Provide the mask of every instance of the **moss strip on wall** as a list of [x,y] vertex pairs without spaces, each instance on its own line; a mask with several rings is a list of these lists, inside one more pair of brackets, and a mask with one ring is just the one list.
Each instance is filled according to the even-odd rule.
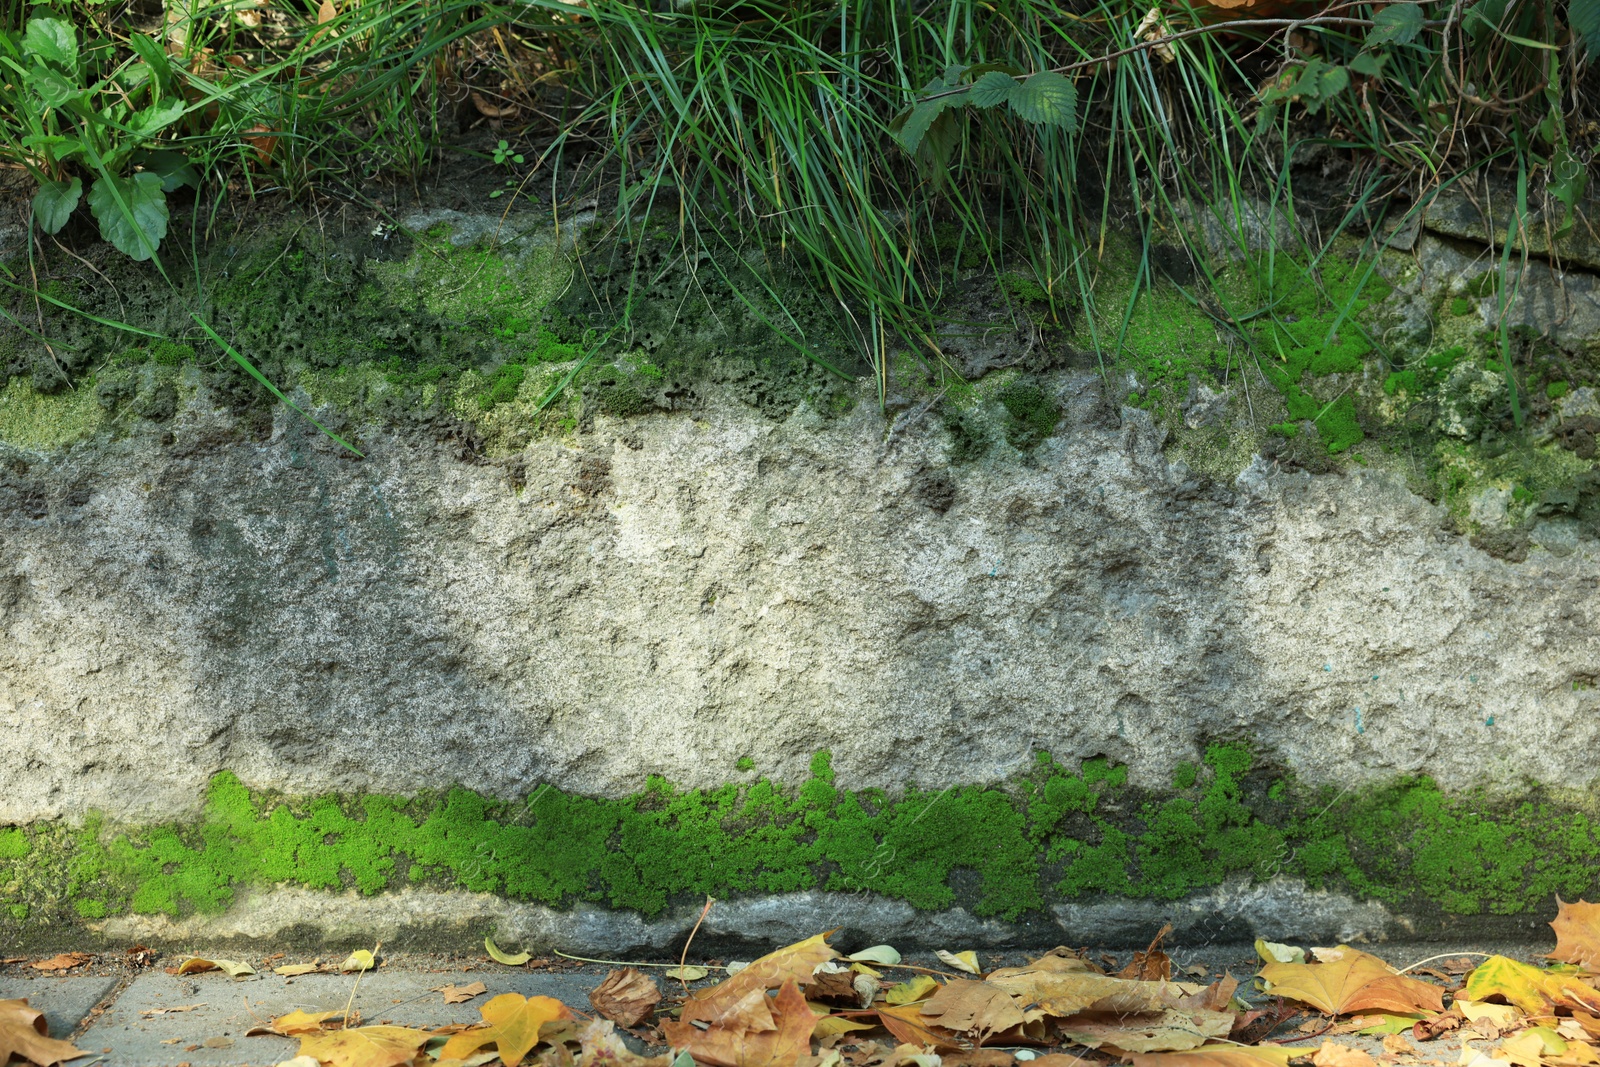
[[584,900],[654,915],[675,899],[814,889],[875,892],[929,910],[960,904],[980,915],[1013,919],[1055,901],[1097,893],[1174,900],[1240,873],[1261,881],[1282,874],[1392,903],[1425,902],[1449,914],[1510,914],[1546,905],[1557,892],[1572,900],[1594,887],[1600,832],[1588,815],[1537,797],[1498,806],[1482,796],[1449,796],[1424,777],[1331,797],[1257,771],[1246,747],[1219,743],[1208,748],[1202,766],[1179,765],[1170,791],[1154,793],[1129,786],[1125,769],[1094,758],[1072,772],[1042,753],[1031,776],[1006,788],[965,786],[930,792],[912,788],[900,796],[839,789],[827,752],[814,757],[811,778],[792,791],[765,780],[686,792],[654,777],[640,794],[621,800],[585,798],[543,786],[522,802],[496,802],[465,789],[407,799],[379,796],[292,801],[255,795],[226,771],[213,778],[197,825],[112,830],[97,816],[76,832],[57,825],[0,829],[0,924],[45,920],[51,916],[212,912],[227,908],[240,886],[282,883],[371,894],[408,883],[464,888],[557,906]]

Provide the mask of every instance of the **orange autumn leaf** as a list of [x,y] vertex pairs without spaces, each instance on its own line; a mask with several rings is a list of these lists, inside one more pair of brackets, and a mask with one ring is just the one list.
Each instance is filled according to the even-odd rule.
[[[770,998],[759,988],[748,989],[734,1002],[742,1006],[742,1015],[724,1015],[724,1025],[712,1025],[703,1030],[687,1021],[668,1021],[661,1024],[662,1034],[671,1047],[688,1051],[697,1063],[718,1067],[793,1067],[810,1052],[810,1040],[816,1017],[808,1005],[795,978],[786,980],[775,998]],[[761,1004],[751,999],[752,994],[760,997]]]
[[1443,1011],[1442,990],[1423,981],[1399,974],[1377,957],[1340,945],[1336,959],[1315,963],[1270,963],[1258,973],[1267,983],[1267,992],[1310,1005],[1330,1014],[1377,1010],[1401,1013]]
[[1550,924],[1557,936],[1557,946],[1546,958],[1579,965],[1589,970],[1600,970],[1600,903],[1589,903],[1582,900],[1570,904],[1558,899],[1558,915]]
[[0,1064],[7,1062],[14,1056],[40,1067],[46,1067],[90,1054],[78,1049],[69,1042],[50,1038],[43,1014],[29,1007],[26,998],[0,1000]]
[[971,1044],[955,1033],[937,1025],[921,1014],[921,1002],[880,1008],[878,1012],[879,1020],[899,1042],[916,1046],[966,1050]]
[[1462,998],[1472,1001],[1480,1001],[1496,996],[1531,1014],[1538,1015],[1551,1014],[1555,1008],[1580,1009],[1589,1012],[1600,1012],[1600,991],[1571,975],[1557,974],[1501,956],[1492,956],[1485,960],[1467,976]]
[[423,1031],[394,1026],[371,1026],[335,1031],[303,1036],[299,1050],[299,1055],[312,1057],[325,1067],[405,1067],[414,1061],[418,1049],[428,1041],[429,1034]]
[[505,1067],[518,1067],[524,1057],[539,1041],[540,1028],[548,1023],[573,1018],[570,1010],[558,1000],[542,996],[528,998],[516,993],[507,993],[494,997],[480,1008],[483,1019],[489,1024],[486,1028],[464,1031],[452,1036],[439,1053],[440,1059],[466,1059],[478,1051],[482,1046],[493,1043]]

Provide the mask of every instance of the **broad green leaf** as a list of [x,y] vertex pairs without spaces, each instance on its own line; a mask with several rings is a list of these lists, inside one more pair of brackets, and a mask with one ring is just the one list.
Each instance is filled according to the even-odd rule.
[[981,108],[989,108],[1006,103],[1017,89],[1019,84],[1016,79],[998,71],[992,71],[985,74],[974,83],[969,92],[968,99],[974,105]]
[[1600,56],[1600,0],[1569,0],[1568,13],[1568,20],[1572,29],[1584,42],[1590,56]]
[[82,143],[75,138],[52,134],[30,134],[21,139],[23,147],[47,156],[59,162],[81,153],[83,149]]
[[175,121],[184,114],[184,104],[180,101],[171,101],[165,104],[146,107],[129,117],[126,126],[141,138],[151,138],[163,128]]
[[947,108],[964,102],[966,94],[961,93],[921,101],[912,107],[894,135],[907,152],[915,153],[932,125]]
[[67,181],[43,181],[32,201],[34,218],[46,233],[53,234],[60,231],[80,201],[82,194],[82,182],[77,176]]
[[1424,25],[1420,4],[1408,2],[1390,3],[1374,17],[1374,25],[1367,35],[1367,46],[1379,44],[1405,44],[1416,38]]
[[56,65],[65,70],[75,72],[78,56],[76,32],[70,23],[61,19],[41,17],[30,19],[23,40],[24,53]]
[[1475,43],[1485,34],[1497,32],[1499,25],[1505,14],[1509,0],[1480,0],[1467,8],[1462,18],[1462,24]]
[[147,171],[125,178],[106,174],[96,179],[88,194],[88,201],[104,238],[136,262],[151,259],[167,233],[168,211],[160,177]]
[[86,90],[54,70],[37,63],[29,72],[27,80],[29,86],[48,107],[57,108],[65,107],[69,103],[87,95]]
[[1011,94],[1008,101],[1012,111],[1025,121],[1036,124],[1058,126],[1070,132],[1077,128],[1076,104],[1077,100],[1076,87],[1067,77],[1052,71],[1045,71],[1033,75],[1021,82]]
[[1371,77],[1381,76],[1382,67],[1387,58],[1387,54],[1381,53],[1361,52],[1347,66],[1349,70],[1355,73]]
[[171,192],[184,185],[198,189],[199,175],[183,153],[171,150],[147,150],[135,153],[133,161],[144,169],[161,177],[164,191]]

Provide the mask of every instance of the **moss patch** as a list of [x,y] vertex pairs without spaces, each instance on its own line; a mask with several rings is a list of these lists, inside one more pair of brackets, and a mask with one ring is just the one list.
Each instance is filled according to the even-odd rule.
[[76,389],[50,394],[39,393],[28,379],[18,377],[11,380],[0,393],[0,441],[20,448],[41,451],[64,447],[93,433],[105,421],[105,411],[95,400],[92,381],[79,381]]
[[879,893],[928,910],[962,904],[980,915],[1016,918],[1057,900],[1099,894],[1174,900],[1237,875],[1260,880],[1283,874],[1383,901],[1450,914],[1518,914],[1593,891],[1600,860],[1600,828],[1586,812],[1534,792],[1513,801],[1472,794],[1451,797],[1422,777],[1337,795],[1302,788],[1262,767],[1242,745],[1215,744],[1198,763],[1178,766],[1168,791],[1156,793],[1129,786],[1125,770],[1097,757],[1072,770],[1041,753],[1032,774],[1005,787],[963,786],[934,792],[910,789],[900,796],[840,789],[826,752],[814,758],[811,778],[792,790],[766,780],[687,792],[655,778],[636,796],[615,800],[581,797],[543,786],[522,802],[495,802],[463,788],[407,799],[379,796],[290,799],[253,793],[227,772],[212,779],[201,818],[194,824],[113,829],[97,817],[76,832],[57,825],[0,830],[0,902],[15,924],[103,918],[121,912],[178,914],[224,910],[242,886],[280,884],[375,893],[409,883],[461,888],[554,905],[591,901],[652,914],[674,901],[809,889]]

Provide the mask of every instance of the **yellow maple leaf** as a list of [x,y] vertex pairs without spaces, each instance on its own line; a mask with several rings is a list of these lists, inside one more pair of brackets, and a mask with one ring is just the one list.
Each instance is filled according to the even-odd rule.
[[325,1067],[405,1067],[413,1062],[417,1050],[429,1039],[429,1034],[423,1031],[394,1026],[370,1026],[303,1036],[298,1054],[312,1057]]
[[1310,1005],[1330,1014],[1377,1010],[1404,1013],[1443,1010],[1442,990],[1425,982],[1399,974],[1378,958],[1341,945],[1334,960],[1315,963],[1274,963],[1265,965],[1258,974],[1267,982],[1267,992]]
[[506,993],[492,998],[481,1007],[481,1014],[489,1027],[466,1031],[453,1035],[440,1052],[440,1059],[466,1059],[486,1044],[493,1043],[506,1067],[518,1067],[524,1057],[539,1041],[539,1029],[547,1023],[572,1018],[570,1010],[558,1000],[542,996],[526,998],[516,993]]
[[1497,996],[1533,1015],[1549,1014],[1556,1008],[1581,1009],[1591,1012],[1600,1011],[1600,992],[1571,974],[1557,974],[1501,956],[1491,956],[1468,975],[1464,990],[1464,999],[1478,1001]]

